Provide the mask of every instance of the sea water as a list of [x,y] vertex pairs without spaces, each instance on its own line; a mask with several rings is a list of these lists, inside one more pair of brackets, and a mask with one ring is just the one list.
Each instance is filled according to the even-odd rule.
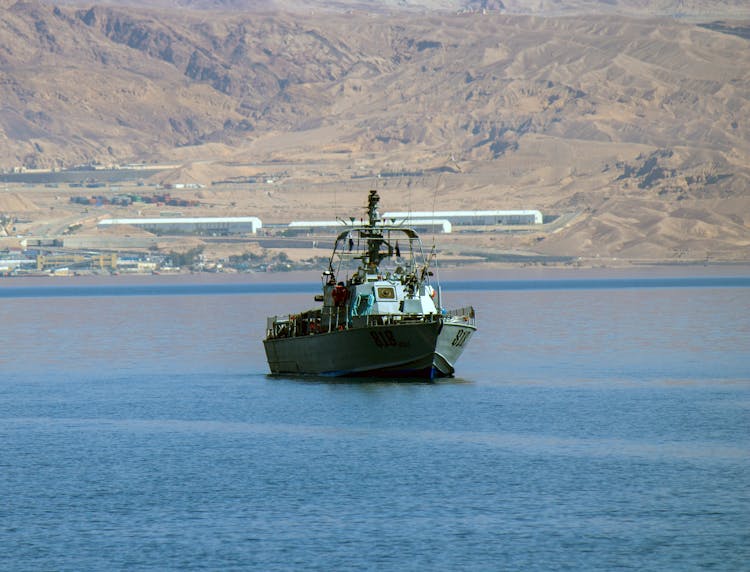
[[64,284],[29,286],[9,279],[0,289],[0,570],[67,570],[729,570],[750,570],[750,280],[746,278],[669,280],[545,280],[442,284],[447,306],[474,305],[479,328],[459,363],[455,379],[434,383],[269,377],[262,346],[266,317],[313,306],[314,285],[224,284]]

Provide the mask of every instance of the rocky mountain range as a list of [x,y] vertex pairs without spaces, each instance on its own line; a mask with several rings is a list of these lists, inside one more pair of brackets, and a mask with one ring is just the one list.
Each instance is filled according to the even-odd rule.
[[538,207],[587,213],[583,221],[534,246],[549,252],[583,252],[601,244],[603,255],[671,257],[685,251],[737,261],[750,258],[750,26],[744,2],[637,1],[570,2],[563,11],[557,2],[496,1],[375,3],[307,2],[291,10],[286,3],[196,0],[180,7],[173,2],[87,4],[2,1],[0,8],[0,168],[60,168],[84,163],[175,162],[190,165],[210,161],[216,168],[194,168],[192,176],[209,184],[228,165],[272,163],[339,166],[342,161],[354,169],[444,169],[449,202]]

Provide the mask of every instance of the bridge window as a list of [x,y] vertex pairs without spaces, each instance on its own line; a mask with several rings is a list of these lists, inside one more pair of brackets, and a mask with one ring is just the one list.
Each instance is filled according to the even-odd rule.
[[394,300],[396,297],[395,289],[392,287],[379,287],[375,290],[377,291],[377,296],[378,300]]

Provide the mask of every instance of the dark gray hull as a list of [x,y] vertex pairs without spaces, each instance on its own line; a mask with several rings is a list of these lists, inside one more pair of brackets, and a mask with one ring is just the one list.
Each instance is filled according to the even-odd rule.
[[473,325],[450,321],[438,321],[394,324],[383,326],[370,326],[310,335],[276,339],[265,339],[264,345],[270,369],[273,374],[301,374],[343,376],[372,376],[425,378],[429,379],[453,375],[455,363],[475,329]]

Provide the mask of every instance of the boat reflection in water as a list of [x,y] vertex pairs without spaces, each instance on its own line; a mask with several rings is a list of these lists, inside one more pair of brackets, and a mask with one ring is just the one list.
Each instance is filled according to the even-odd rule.
[[338,236],[327,269],[323,274],[322,294],[315,296],[321,306],[295,314],[268,317],[264,344],[270,371],[275,374],[308,374],[332,376],[364,376],[426,378],[452,376],[457,361],[476,329],[474,308],[470,307],[448,310],[442,307],[439,292],[430,283],[430,264],[435,253],[425,257],[420,237],[414,229],[396,224],[387,224],[378,217],[378,192],[373,190],[368,196],[367,221],[355,225],[353,221]]

